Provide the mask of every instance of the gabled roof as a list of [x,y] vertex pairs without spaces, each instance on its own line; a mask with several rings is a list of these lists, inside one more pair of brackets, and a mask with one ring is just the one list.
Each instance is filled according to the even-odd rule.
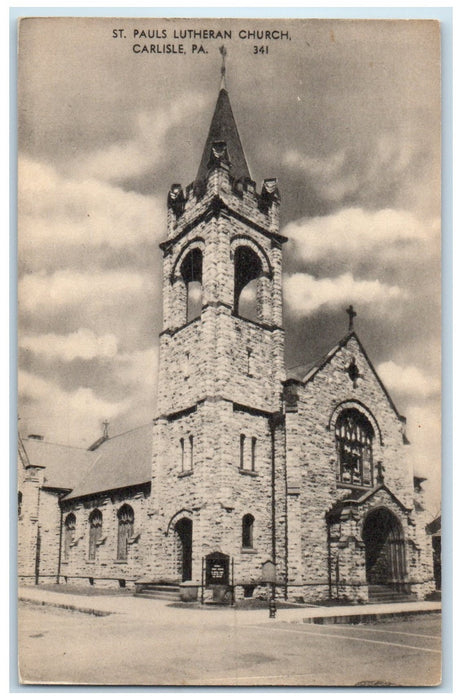
[[346,506],[359,506],[366,502],[379,491],[383,491],[389,495],[389,496],[403,512],[407,513],[411,510],[404,505],[400,499],[390,490],[386,484],[381,483],[367,491],[353,489],[352,492],[342,497],[337,501],[334,504],[330,510],[326,513],[326,517],[330,520],[335,520]]
[[242,179],[246,178],[251,179],[249,170],[232,110],[227,90],[223,86],[219,93],[215,109],[196,178],[196,182],[206,179],[212,144],[219,141],[226,142],[228,156],[231,163],[231,174],[237,179]]
[[46,469],[44,476],[44,485],[51,488],[66,490],[73,488],[87,471],[94,460],[94,454],[88,452],[85,448],[72,447],[30,438],[23,438],[21,442],[28,462],[27,467],[40,467]]
[[64,500],[69,500],[83,496],[105,492],[136,485],[147,483],[151,481],[152,458],[152,423],[131,430],[117,436],[108,438],[94,451],[88,453],[91,457],[93,462],[91,467]]
[[305,385],[315,377],[352,338],[356,340],[363,355],[370,368],[386,397],[392,409],[400,421],[404,422],[407,420],[398,411],[391,397],[375,369],[355,331],[353,330],[348,332],[345,336],[324,355],[318,363],[308,365],[295,367],[287,372],[287,382],[297,382]]

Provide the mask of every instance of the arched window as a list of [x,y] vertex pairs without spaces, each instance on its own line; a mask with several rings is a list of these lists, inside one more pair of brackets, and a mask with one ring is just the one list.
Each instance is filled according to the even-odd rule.
[[201,315],[202,307],[202,259],[203,261],[202,251],[198,248],[193,248],[185,257],[181,265],[180,269],[186,288],[186,319],[188,322]]
[[346,484],[362,486],[371,486],[373,482],[372,457],[372,451],[374,432],[369,420],[359,410],[353,408],[344,410],[338,417],[335,428],[337,456],[337,480]]
[[128,504],[124,504],[118,511],[118,538],[117,559],[121,561],[127,560],[128,552],[128,541],[133,536],[134,526],[134,511]]
[[89,536],[89,560],[94,560],[96,556],[96,545],[102,534],[102,513],[98,509],[94,509],[90,515],[89,520],[90,531]]
[[65,520],[64,527],[65,530],[64,535],[64,557],[66,561],[69,557],[70,551],[71,546],[74,541],[76,525],[76,517],[73,513],[69,513]]
[[234,259],[234,313],[245,318],[256,321],[261,320],[258,307],[258,302],[257,298],[258,294],[258,280],[262,274],[262,264],[260,259],[256,253],[249,247],[245,246],[240,246],[236,248]]
[[253,537],[254,517],[250,514],[245,514],[242,520],[242,548],[253,548]]
[[17,505],[18,509],[18,518],[21,518],[22,512],[22,502],[23,496],[21,491],[18,491],[18,501]]

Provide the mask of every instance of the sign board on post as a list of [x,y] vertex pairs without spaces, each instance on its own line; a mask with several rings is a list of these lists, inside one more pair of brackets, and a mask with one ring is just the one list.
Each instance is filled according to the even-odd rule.
[[276,566],[270,559],[262,564],[262,581],[265,583],[276,583]]
[[206,568],[205,582],[206,586],[221,585],[229,585],[229,556],[219,552],[213,552],[206,556]]

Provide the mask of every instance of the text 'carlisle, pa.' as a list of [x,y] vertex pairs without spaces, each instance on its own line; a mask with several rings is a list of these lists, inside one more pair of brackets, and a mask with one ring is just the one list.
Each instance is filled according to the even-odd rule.
[[[243,29],[235,30],[227,29],[175,28],[170,30],[166,28],[152,28],[142,29],[136,28],[129,32],[122,28],[113,28],[112,37],[116,39],[126,39],[130,36],[134,41],[131,48],[134,54],[208,54],[207,45],[201,42],[220,40],[229,40],[236,39],[245,42],[253,42],[252,53],[269,53],[269,44],[264,45],[260,42],[291,41],[290,33],[286,30],[278,29]],[[153,40],[161,43],[149,43]]]

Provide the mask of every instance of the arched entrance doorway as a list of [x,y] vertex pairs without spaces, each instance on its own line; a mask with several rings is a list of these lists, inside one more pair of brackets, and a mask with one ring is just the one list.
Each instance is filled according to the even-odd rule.
[[192,520],[188,518],[184,517],[176,523],[174,530],[175,532],[177,559],[177,570],[180,577],[181,581],[186,581],[191,580],[192,576]]
[[396,516],[386,508],[379,508],[374,510],[366,517],[363,528],[362,537],[365,544],[366,574],[366,580],[369,585],[378,585],[387,586],[397,590],[403,590],[406,573],[405,548],[404,537],[401,524]]

